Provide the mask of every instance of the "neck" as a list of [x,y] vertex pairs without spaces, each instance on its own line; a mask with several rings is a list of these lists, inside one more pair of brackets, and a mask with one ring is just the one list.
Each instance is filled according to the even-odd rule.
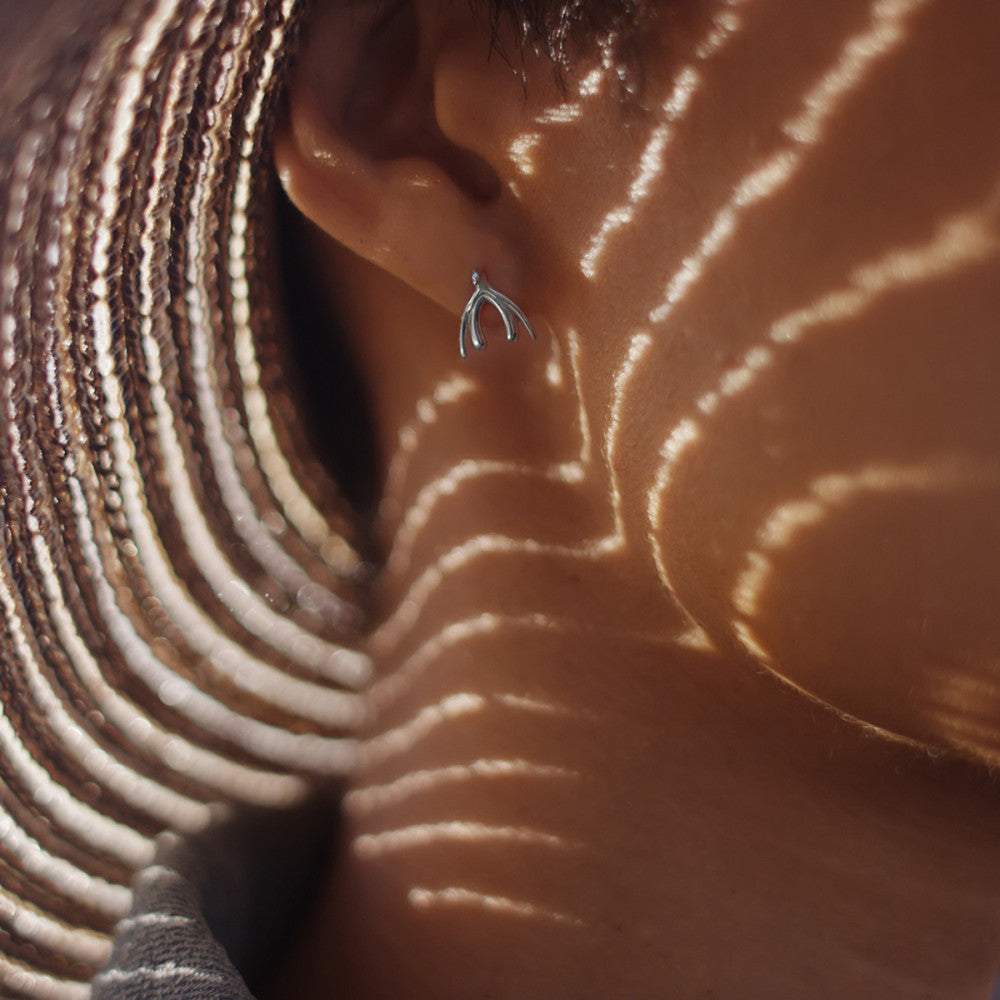
[[[348,799],[348,845],[293,990],[334,975],[357,997],[664,997],[986,997],[997,966],[1000,929],[1000,802],[988,777],[961,762],[941,760],[849,722],[746,664],[693,639],[625,532],[617,538],[604,484],[554,474],[559,420],[525,423],[529,401],[479,386],[468,400],[439,400],[417,419],[398,399],[435,399],[433,386],[388,398],[379,417],[386,442],[412,423],[421,431],[397,464],[386,506],[393,543],[382,590],[383,623],[371,640],[383,671],[373,696],[380,712],[364,766]],[[376,359],[378,384],[409,386],[420,378],[402,348]]]

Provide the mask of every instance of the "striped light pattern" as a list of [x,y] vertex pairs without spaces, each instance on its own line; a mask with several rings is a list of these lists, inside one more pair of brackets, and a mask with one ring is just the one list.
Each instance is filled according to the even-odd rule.
[[291,409],[281,373],[273,267],[264,236],[271,181],[264,161],[274,105],[301,0],[58,0],[0,86],[0,878],[0,996],[81,998],[108,953],[108,934],[129,907],[131,875],[152,857],[152,838],[163,828],[196,831],[219,799],[281,806],[299,799],[312,779],[341,776],[352,764],[370,664],[352,646],[359,619],[357,589],[363,566],[342,504],[283,415]]

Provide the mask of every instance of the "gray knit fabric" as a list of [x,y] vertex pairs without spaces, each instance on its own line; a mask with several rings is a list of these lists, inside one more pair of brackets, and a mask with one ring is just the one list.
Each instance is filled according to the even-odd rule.
[[250,1000],[251,996],[243,980],[204,920],[197,888],[183,864],[170,859],[170,845],[165,843],[164,855],[154,865],[140,873],[136,883],[133,909],[128,918],[120,924],[109,966],[94,979],[93,1000]]
[[266,982],[272,965],[280,958],[308,911],[333,839],[336,809],[334,796],[324,796],[291,811],[233,810],[203,833],[186,839],[170,833],[160,836],[154,862],[136,876],[132,911],[118,926],[109,963],[94,981],[93,1000],[247,1000],[252,996],[247,986]]

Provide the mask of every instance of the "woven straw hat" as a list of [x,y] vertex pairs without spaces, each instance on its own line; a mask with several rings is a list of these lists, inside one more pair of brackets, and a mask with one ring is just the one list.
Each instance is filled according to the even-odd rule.
[[351,646],[362,563],[337,494],[300,440],[283,371],[281,312],[267,236],[270,206],[269,131],[301,0],[56,0],[32,5],[3,1],[0,10],[8,29],[0,59],[0,514],[3,544],[0,573],[0,995],[79,997],[108,953],[109,932],[129,906],[131,876],[151,858],[153,836],[161,829],[198,830],[220,800],[280,805],[294,802],[318,778],[338,775],[351,765],[368,664]]

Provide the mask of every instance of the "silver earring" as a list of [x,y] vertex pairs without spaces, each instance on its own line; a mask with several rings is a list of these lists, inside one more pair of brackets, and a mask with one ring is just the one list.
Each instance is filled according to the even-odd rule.
[[482,350],[487,345],[478,319],[484,304],[491,303],[499,313],[504,325],[508,342],[514,342],[517,338],[516,323],[520,323],[532,339],[537,339],[532,326],[522,311],[511,299],[492,288],[481,274],[474,271],[471,276],[475,289],[462,315],[460,329],[460,351],[462,358],[466,357],[466,339],[467,335],[476,350]]

